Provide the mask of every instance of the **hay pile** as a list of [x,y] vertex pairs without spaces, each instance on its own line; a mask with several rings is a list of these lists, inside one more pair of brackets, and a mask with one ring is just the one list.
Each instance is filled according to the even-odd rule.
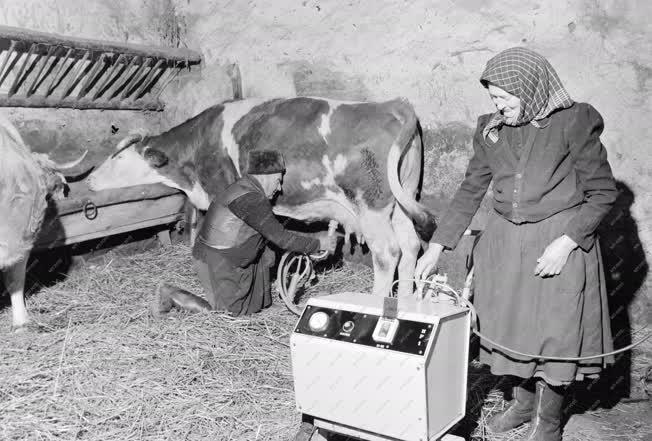
[[[154,250],[133,256],[105,255],[103,263],[74,270],[66,280],[29,298],[28,304],[35,326],[24,334],[10,334],[10,310],[0,315],[0,440],[70,439],[89,440],[194,440],[217,439],[246,440],[288,440],[297,432],[300,422],[294,406],[288,341],[296,319],[277,298],[273,307],[250,318],[239,319],[216,313],[204,314],[172,313],[170,318],[156,321],[149,316],[148,309],[156,285],[163,280],[201,292],[190,262],[190,251],[185,245]],[[322,282],[307,291],[368,290],[372,277],[370,269],[346,267],[321,272]]]
[[[180,244],[169,248],[160,248],[129,256],[109,253],[98,263],[74,269],[67,279],[30,297],[28,303],[35,325],[24,334],[10,334],[10,312],[7,308],[0,316],[0,440],[92,440],[291,440],[299,426],[299,414],[295,409],[288,342],[296,319],[277,298],[273,307],[252,317],[237,319],[218,313],[190,314],[175,312],[164,320],[154,320],[147,314],[155,286],[161,281],[167,281],[200,294],[201,289],[193,271],[188,247]],[[485,417],[504,406],[502,395],[495,388],[495,378],[472,363],[469,374],[468,416],[459,429],[475,439],[483,439]],[[341,267],[322,269],[314,286],[308,289],[307,295],[345,291],[370,291],[373,281],[372,270],[363,266],[346,264]],[[510,440],[525,432],[525,427],[500,438],[484,438]]]

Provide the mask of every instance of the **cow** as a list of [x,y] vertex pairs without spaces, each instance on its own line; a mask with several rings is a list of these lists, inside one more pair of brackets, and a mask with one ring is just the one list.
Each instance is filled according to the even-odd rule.
[[23,329],[29,323],[29,317],[24,300],[24,285],[26,273],[26,263],[40,227],[43,221],[49,198],[63,198],[66,181],[60,170],[74,167],[82,161],[86,152],[79,159],[66,164],[58,164],[50,159],[46,154],[32,152],[26,145],[15,126],[5,118],[0,116],[0,180],[0,209],[4,218],[0,225],[0,268],[5,289],[10,295],[12,311],[12,328],[17,331]]
[[274,207],[274,214],[307,222],[335,220],[344,228],[346,241],[353,234],[371,250],[374,272],[373,294],[389,295],[397,266],[400,280],[399,295],[412,294],[413,271],[423,240],[427,241],[435,228],[435,218],[417,199],[423,167],[423,151],[417,117],[410,103],[403,97],[384,102],[351,102],[312,97],[273,98],[255,98],[227,101],[213,106],[165,132],[154,136],[131,135],[121,140],[112,155],[87,177],[88,187],[94,191],[143,184],[162,183],[185,192],[192,204],[200,210],[206,210],[214,197],[241,175],[249,150],[279,149],[285,156],[287,170],[284,179],[283,190]]

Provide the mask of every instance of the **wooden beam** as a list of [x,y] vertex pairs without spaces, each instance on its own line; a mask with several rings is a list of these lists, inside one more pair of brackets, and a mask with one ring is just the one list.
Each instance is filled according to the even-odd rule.
[[46,91],[45,95],[48,96],[51,94],[54,88],[61,81],[62,77],[60,75],[69,58],[72,53],[72,49],[68,48],[65,56],[61,62],[61,64],[58,69]]
[[75,68],[75,72],[71,76],[61,97],[64,98],[72,91],[77,83],[85,67],[85,63],[88,59],[90,55],[90,51],[86,51],[82,59],[78,61],[79,65]]
[[159,84],[163,83],[157,92],[156,97],[158,99],[162,93],[167,87],[169,83],[170,83],[177,77],[180,70],[181,69],[177,68],[174,67],[170,69],[170,73],[169,73],[164,82],[163,82],[161,78],[159,78]]
[[6,57],[3,61],[2,65],[0,68],[0,87],[4,81],[5,76],[4,74],[5,66],[7,65],[8,61],[13,53],[17,42],[12,40],[12,41],[9,48],[8,48]]
[[89,98],[76,99],[75,97],[62,98],[40,95],[33,95],[29,97],[19,96],[14,95],[0,94],[0,107],[17,107],[40,108],[63,108],[86,109],[106,109],[129,110],[143,110],[162,111],[164,108],[164,103],[157,99],[152,98],[130,101],[123,101],[100,99],[93,100]]
[[120,95],[120,100],[123,100],[127,96],[129,92],[137,82],[138,80],[142,79],[144,75],[143,72],[145,72],[148,64],[151,62],[152,58],[146,58],[140,65],[135,72],[132,77],[132,78],[123,89],[122,93]]
[[130,72],[131,68],[134,64],[138,56],[133,56],[125,69],[123,77],[119,83],[114,87],[112,92],[109,92],[108,99],[112,99],[116,97],[117,94],[120,89],[127,81],[130,76]]
[[[49,249],[81,242],[105,237],[151,227],[173,224],[183,219],[183,213],[177,213],[153,219],[113,227],[102,231],[98,231],[81,234],[74,236],[67,237],[64,232],[53,237],[44,237],[35,243],[34,250],[42,250]],[[133,210],[134,206],[129,208]]]
[[86,77],[81,85],[79,92],[76,99],[80,99],[88,92],[87,88],[91,86],[94,79],[98,71],[103,67],[105,58],[107,54],[103,53],[90,70],[87,74]]
[[108,42],[100,40],[87,39],[71,37],[8,26],[0,26],[0,38],[49,45],[56,45],[70,47],[77,49],[92,51],[101,51],[122,53],[132,56],[163,58],[183,63],[187,65],[197,64],[201,62],[201,55],[194,51],[188,49],[141,45],[128,43]]
[[[54,213],[46,218],[44,225],[36,239],[35,248],[46,248],[61,245],[74,243],[159,225],[167,225],[183,219],[186,196],[182,193],[177,193],[162,198],[124,202],[108,206],[97,206],[97,216],[91,220],[87,219],[82,211],[61,215]],[[58,222],[50,222],[54,219],[58,219]]]
[[38,86],[41,75],[43,71],[49,62],[52,56],[56,51],[59,48],[55,46],[51,46],[48,51],[47,56],[43,58],[42,64],[31,85],[28,89],[26,95],[29,96],[33,94]]
[[137,100],[143,91],[150,85],[151,85],[151,81],[154,75],[158,70],[163,63],[164,60],[159,59],[153,67],[149,71],[146,76],[143,80],[141,84],[131,97],[131,100]]
[[122,60],[125,56],[124,54],[120,54],[117,59],[114,63],[111,70],[107,72],[103,81],[98,86],[95,93],[93,95],[92,99],[94,100],[98,98],[103,92],[106,85],[112,80],[118,79],[116,75],[114,78],[114,74],[120,66]]
[[36,45],[33,43],[29,50],[25,56],[25,59],[15,76],[14,81],[8,92],[9,96],[13,95],[18,89],[20,85],[21,81],[22,74],[33,53],[34,49]]

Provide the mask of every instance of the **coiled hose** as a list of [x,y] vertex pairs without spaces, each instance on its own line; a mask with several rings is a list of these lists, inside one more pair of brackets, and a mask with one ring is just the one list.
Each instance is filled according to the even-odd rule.
[[[302,310],[295,302],[296,290],[314,276],[313,265],[313,260],[317,261],[325,259],[329,253],[328,251],[321,251],[310,255],[288,251],[283,254],[279,263],[277,270],[277,284],[280,295],[286,306],[291,312],[298,316],[301,314]],[[338,221],[331,220],[329,223],[328,235],[333,236],[338,226]]]

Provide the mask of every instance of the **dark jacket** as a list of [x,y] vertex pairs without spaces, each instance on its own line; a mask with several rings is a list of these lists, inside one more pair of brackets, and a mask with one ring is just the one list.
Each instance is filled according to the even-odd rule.
[[540,129],[530,124],[519,127],[504,126],[498,131],[499,138],[496,143],[482,137],[482,132],[491,115],[484,115],[479,118],[473,143],[474,154],[469,163],[464,180],[456,193],[431,242],[454,248],[476,212],[493,178],[493,206],[497,213],[513,223],[536,222],[572,207],[581,205],[580,211],[567,223],[564,232],[584,250],[589,250],[593,246],[596,228],[616,200],[617,192],[615,183],[607,158],[607,153],[599,138],[604,128],[602,117],[590,104],[576,103],[569,108],[558,111],[539,122]]
[[278,221],[273,213],[271,204],[259,183],[252,176],[246,175],[231,185],[211,203],[204,219],[197,238],[198,242],[218,250],[231,258],[233,262],[239,266],[245,266],[257,259],[268,241],[283,249],[300,252],[311,253],[319,250],[319,240],[294,234],[286,230]]

